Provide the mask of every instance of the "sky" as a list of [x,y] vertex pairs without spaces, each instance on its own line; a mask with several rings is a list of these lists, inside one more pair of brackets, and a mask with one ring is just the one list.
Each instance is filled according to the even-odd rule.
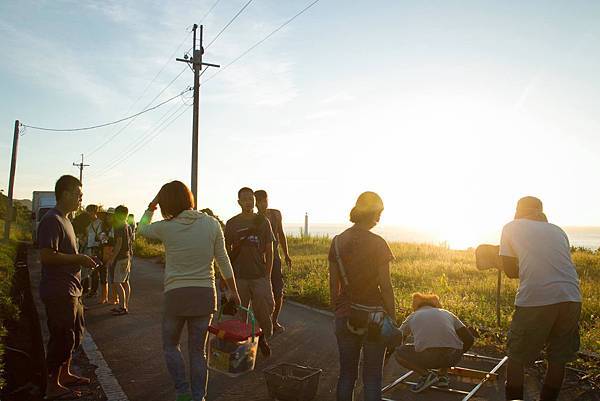
[[[203,76],[200,96],[199,207],[210,207],[225,220],[238,212],[237,191],[241,186],[268,190],[272,207],[280,208],[287,223],[302,222],[307,211],[312,223],[344,224],[357,196],[366,189],[378,192],[386,204],[381,224],[433,232],[452,242],[473,244],[494,237],[512,217],[517,198],[530,194],[541,198],[551,222],[570,226],[600,226],[600,188],[597,184],[600,117],[600,3],[595,1],[394,1],[358,2],[322,0],[232,65],[220,71],[209,69]],[[29,125],[56,128],[75,128],[113,121],[175,96],[193,83],[192,71],[187,70],[166,87],[186,67],[174,60],[192,46],[191,24],[203,23],[206,46],[248,0],[222,0],[207,14],[215,0],[176,1],[30,1],[0,2],[0,94],[0,188],[7,192],[14,119]],[[15,198],[31,198],[32,190],[50,190],[61,174],[79,175],[73,164],[85,154],[84,202],[113,206],[125,204],[138,216],[164,183],[176,179],[190,183],[192,109],[189,93],[132,121],[101,129],[68,133],[43,132],[27,128],[19,139]],[[204,61],[225,66],[310,3],[304,0],[254,0],[205,52]]]

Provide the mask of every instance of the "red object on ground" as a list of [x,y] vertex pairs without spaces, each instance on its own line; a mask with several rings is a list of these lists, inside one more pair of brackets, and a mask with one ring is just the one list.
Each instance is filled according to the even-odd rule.
[[[246,340],[253,335],[252,330],[252,325],[237,319],[227,320],[218,322],[214,322],[208,327],[208,331],[218,337],[227,341],[237,342]],[[258,337],[262,335],[262,329],[255,327],[254,336]]]

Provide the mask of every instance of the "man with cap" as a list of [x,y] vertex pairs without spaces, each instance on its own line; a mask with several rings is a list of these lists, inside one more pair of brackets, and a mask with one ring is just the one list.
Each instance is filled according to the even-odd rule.
[[538,359],[541,349],[546,349],[548,366],[540,397],[541,401],[557,400],[564,377],[566,363],[575,359],[579,348],[579,319],[581,311],[581,295],[577,273],[571,257],[569,239],[561,228],[548,222],[543,210],[542,202],[537,198],[529,196],[518,201],[514,220],[504,226],[502,233],[499,253],[503,262],[503,269],[508,277],[520,279],[515,301],[515,310],[508,335],[508,358],[506,389],[506,400],[523,399],[524,367]]

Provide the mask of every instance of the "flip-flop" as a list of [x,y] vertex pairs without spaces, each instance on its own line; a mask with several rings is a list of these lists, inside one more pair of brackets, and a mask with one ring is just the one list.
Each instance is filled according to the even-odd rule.
[[80,392],[76,392],[72,390],[68,390],[64,392],[50,397],[46,396],[42,399],[45,401],[54,401],[69,400],[73,400],[80,399],[84,394]]
[[90,385],[91,382],[90,379],[85,378],[81,377],[76,377],[78,378],[74,380],[66,383],[62,382],[63,385],[68,387],[83,386]]

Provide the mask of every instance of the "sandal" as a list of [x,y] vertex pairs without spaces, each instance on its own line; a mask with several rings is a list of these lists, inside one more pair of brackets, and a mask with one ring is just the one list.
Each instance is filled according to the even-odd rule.
[[75,380],[67,382],[62,382],[63,385],[69,387],[81,386],[85,386],[90,385],[91,381],[89,378],[79,377],[78,376]]
[[112,312],[118,312],[124,309],[120,306],[119,306],[111,309],[109,310]]
[[66,390],[66,391],[56,395],[52,396],[46,396],[42,399],[45,401],[54,401],[69,400],[73,400],[81,398],[84,395],[80,392],[71,390]]
[[128,310],[126,309],[121,309],[117,311],[112,313],[113,316],[119,316],[126,315],[128,314]]

